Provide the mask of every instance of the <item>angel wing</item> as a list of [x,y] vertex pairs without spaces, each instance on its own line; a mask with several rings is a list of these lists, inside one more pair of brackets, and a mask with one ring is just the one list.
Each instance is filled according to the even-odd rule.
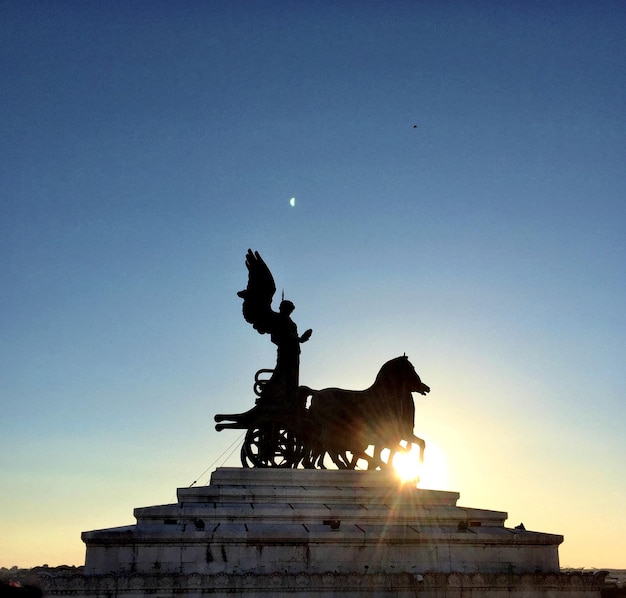
[[245,320],[253,325],[256,330],[262,334],[271,332],[272,323],[276,314],[271,307],[272,300],[276,290],[276,286],[272,274],[260,254],[249,249],[246,256],[246,264],[248,271],[248,284],[246,289],[236,294],[244,300],[242,309]]

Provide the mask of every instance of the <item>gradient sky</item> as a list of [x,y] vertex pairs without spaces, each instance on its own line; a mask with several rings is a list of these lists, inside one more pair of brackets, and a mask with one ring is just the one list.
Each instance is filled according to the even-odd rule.
[[238,466],[239,431],[214,432],[213,414],[250,409],[254,371],[275,364],[275,347],[243,320],[237,292],[246,286],[245,251],[258,249],[296,309],[293,316],[300,329],[315,329],[301,357],[301,383],[314,387],[366,388],[384,362],[405,352],[432,392],[416,399],[416,433],[445,456],[448,477],[443,489],[461,492],[461,505],[509,512],[507,525],[566,535],[560,550],[562,567],[626,567],[626,317],[626,36],[626,5],[622,2],[360,2],[352,1],[262,2],[42,2],[0,1],[1,148],[0,173],[0,404],[0,566],[84,563],[81,531],[133,523],[132,508],[174,501],[176,487],[206,483],[215,466]]

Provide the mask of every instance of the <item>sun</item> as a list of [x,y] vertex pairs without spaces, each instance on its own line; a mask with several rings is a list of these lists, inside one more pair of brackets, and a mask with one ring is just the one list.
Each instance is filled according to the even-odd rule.
[[414,446],[410,451],[396,454],[393,460],[393,466],[398,476],[403,483],[414,482],[421,488],[440,490],[445,490],[448,482],[447,475],[447,469],[445,456],[441,450],[432,442],[428,442],[426,448],[424,458],[424,462],[420,464],[419,455],[419,449]]
[[420,477],[421,471],[423,467],[419,460],[419,450],[411,450],[407,452],[397,452],[393,459],[393,466],[397,475],[403,483],[413,481],[417,481]]

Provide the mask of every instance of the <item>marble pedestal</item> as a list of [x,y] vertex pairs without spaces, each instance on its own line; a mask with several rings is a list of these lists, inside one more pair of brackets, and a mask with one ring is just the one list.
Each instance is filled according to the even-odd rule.
[[410,485],[401,485],[392,473],[377,471],[338,471],[219,468],[212,474],[210,486],[178,489],[178,503],[134,509],[137,525],[85,532],[81,535],[87,547],[83,581],[75,580],[75,596],[131,598],[151,594],[159,598],[171,598],[181,593],[194,598],[210,595],[283,596],[358,596],[362,595],[443,597],[550,596],[588,598],[599,596],[599,581],[583,575],[565,576],[559,572],[558,546],[564,539],[559,535],[505,528],[506,513],[458,506],[459,493],[418,489]]
[[424,490],[400,484],[392,473],[377,471],[323,471],[280,469],[240,469],[222,468],[213,472],[209,486],[178,489],[178,504],[135,508],[136,526],[84,532],[82,537],[87,546],[85,573],[194,573],[207,574],[230,573],[365,573],[404,572],[414,574],[429,572],[554,573],[559,571],[558,548],[563,536],[503,528],[507,513],[456,506],[459,493]]

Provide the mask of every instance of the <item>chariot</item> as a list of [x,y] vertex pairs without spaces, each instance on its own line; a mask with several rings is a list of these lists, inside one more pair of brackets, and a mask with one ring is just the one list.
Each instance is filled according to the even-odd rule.
[[306,440],[309,429],[309,418],[305,405],[297,401],[286,404],[278,393],[272,391],[272,378],[265,378],[275,372],[270,369],[261,369],[255,374],[254,390],[256,397],[255,406],[246,412],[238,414],[215,414],[216,430],[231,429],[247,429],[240,453],[242,467],[270,467],[295,468],[304,461],[308,464],[306,445]]
[[[337,388],[314,390],[306,386],[298,386],[296,396],[287,401],[288,394],[280,391],[274,376],[263,380],[265,374],[273,374],[274,370],[262,369],[255,376],[254,390],[257,397],[255,407],[241,414],[219,414],[215,416],[216,430],[231,429],[247,429],[241,452],[241,462],[244,467],[325,468],[324,460],[327,455],[338,468],[356,469],[359,460],[365,461],[368,468],[390,468],[394,453],[401,449],[401,444],[419,446],[422,460],[425,442],[413,434],[414,408],[412,393],[427,394],[430,388],[422,382],[406,355],[384,363],[371,387],[364,390],[345,390]],[[387,448],[391,452],[385,462],[382,457],[381,452]],[[373,456],[365,452],[368,446],[374,446]]]

